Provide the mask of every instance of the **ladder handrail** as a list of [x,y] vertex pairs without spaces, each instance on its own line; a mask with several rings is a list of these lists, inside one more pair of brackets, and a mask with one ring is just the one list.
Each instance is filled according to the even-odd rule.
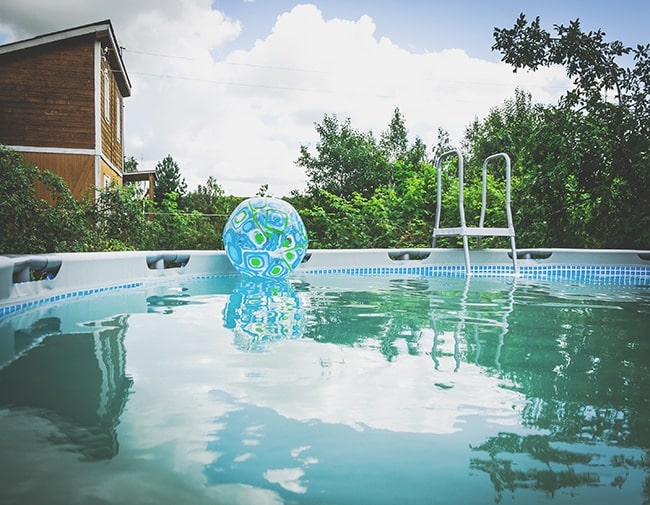
[[[462,154],[458,148],[452,148],[439,156],[436,162],[437,174],[437,187],[436,214],[431,247],[436,248],[437,236],[447,236],[453,234],[462,238],[467,274],[471,275],[468,236],[476,236],[478,240],[477,244],[480,249],[480,239],[491,231],[496,235],[510,237],[512,259],[514,272],[518,275],[518,268],[515,239],[515,234],[511,206],[511,164],[510,157],[505,153],[501,152],[487,157],[483,163],[482,171],[481,208],[478,227],[467,227],[464,206],[464,167]],[[484,227],[487,204],[487,168],[489,163],[503,157],[506,167],[506,190],[505,201],[507,225],[507,229],[502,228]],[[460,220],[460,227],[440,229],[442,198],[442,179],[443,159],[455,154],[457,158],[458,180],[459,185],[458,192],[458,200]]]
[[508,228],[513,228],[513,221],[511,209],[511,161],[509,156],[505,153],[501,152],[492,155],[485,159],[482,168],[482,201],[479,225],[480,229],[484,227],[484,220],[486,211],[487,178],[487,167],[490,162],[498,159],[499,158],[504,158],[506,165],[505,174],[506,172],[506,193],[505,197],[506,215]]
[[[442,160],[453,154],[457,155],[458,165],[459,193],[459,208],[461,224],[461,227],[466,227],[466,224],[464,208],[464,168],[462,155],[458,149],[452,147],[452,149],[441,154],[438,158],[436,163],[437,173],[437,199],[436,206],[435,229],[440,227],[441,210],[442,190],[441,178],[442,168]],[[435,247],[435,234],[434,232],[433,243],[433,247]]]

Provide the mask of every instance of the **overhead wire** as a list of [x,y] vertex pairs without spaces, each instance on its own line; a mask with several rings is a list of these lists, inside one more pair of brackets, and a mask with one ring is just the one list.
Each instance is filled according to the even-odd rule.
[[[314,93],[341,94],[338,91],[315,88],[309,88],[293,86],[286,86],[257,83],[249,83],[233,81],[210,79],[162,73],[131,71],[130,74],[152,77],[190,81],[203,82],[227,86],[233,86],[291,91],[309,92]],[[225,62],[221,61],[215,63],[222,64],[276,70],[327,74],[327,71],[303,68],[253,64],[236,62]],[[143,51],[131,50],[122,47],[123,51],[149,56],[153,56],[190,61],[198,61],[196,58]],[[388,95],[372,95],[378,98],[395,98]]]
[[[220,61],[215,63],[236,66],[242,66],[256,68],[301,72],[314,73],[327,73],[327,71],[317,69],[309,68],[292,67],[269,65],[254,64],[241,62]],[[198,61],[197,58],[159,53],[134,50],[130,50],[126,48],[121,48],[124,50],[131,53],[152,56],[174,59],[179,59],[191,61]]]
[[[135,75],[140,75],[154,77],[192,81],[203,82],[228,86],[232,86],[249,87],[271,89],[290,91],[296,91],[320,93],[328,93],[337,94],[337,91],[323,89],[309,88],[303,88],[292,86],[285,86],[265,84],[249,83],[230,81],[221,81],[217,80],[194,77],[166,74],[161,74],[145,72],[136,72],[129,72]],[[379,98],[392,98],[387,95],[374,95]]]
[[[158,78],[200,82],[229,86],[280,90],[331,94],[341,94],[340,91],[317,88],[308,88],[293,86],[286,86],[261,83],[252,83],[224,80],[209,79],[198,77],[177,75],[169,73],[163,73],[136,71],[131,71],[130,74]],[[331,71],[306,68],[256,64],[249,63],[220,61],[215,64],[248,67],[283,71],[325,74],[332,74]],[[502,86],[502,83],[484,81],[468,80],[450,80],[430,79],[430,82],[448,85],[495,86]],[[199,61],[192,57],[128,49],[122,48],[124,52],[143,55],[190,61]],[[390,95],[346,92],[347,95],[362,95],[385,99],[394,99],[395,95]],[[563,89],[567,86],[555,85],[547,85],[546,88],[557,89]]]

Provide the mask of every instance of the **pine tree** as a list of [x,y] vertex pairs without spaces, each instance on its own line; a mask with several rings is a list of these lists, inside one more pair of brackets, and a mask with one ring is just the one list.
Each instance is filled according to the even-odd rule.
[[166,156],[163,160],[156,165],[156,182],[154,192],[154,200],[157,204],[161,204],[165,198],[169,193],[177,193],[177,202],[181,202],[187,193],[187,185],[185,181],[181,176],[179,166],[173,159],[170,154]]

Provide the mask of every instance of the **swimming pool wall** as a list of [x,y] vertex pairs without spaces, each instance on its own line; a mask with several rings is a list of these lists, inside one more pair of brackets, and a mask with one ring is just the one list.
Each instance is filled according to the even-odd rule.
[[[67,253],[25,256],[0,256],[0,317],[38,305],[110,291],[134,288],[157,282],[238,274],[223,251],[131,251],[103,253]],[[354,275],[377,275],[466,276],[463,249],[350,249],[346,250],[309,250],[302,263],[292,275],[326,275],[331,274]],[[517,251],[520,278],[551,280],[560,279],[615,284],[650,285],[650,251],[624,250],[526,249]],[[515,275],[509,249],[482,249],[471,251],[472,275],[497,276]]]
[[206,275],[231,275],[236,273],[223,251],[130,251],[126,252],[87,253],[67,253],[9,257],[0,255],[0,317],[33,306],[77,298],[103,292],[134,288],[155,282]]

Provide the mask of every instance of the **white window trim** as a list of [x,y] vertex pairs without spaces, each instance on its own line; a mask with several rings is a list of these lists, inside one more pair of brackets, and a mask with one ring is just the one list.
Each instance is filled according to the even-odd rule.
[[104,119],[110,123],[110,116],[111,112],[110,107],[110,81],[108,69],[104,69],[103,81],[104,85]]
[[118,96],[115,102],[116,124],[116,139],[118,143],[121,143],[122,129],[121,127],[122,119],[121,101]]

